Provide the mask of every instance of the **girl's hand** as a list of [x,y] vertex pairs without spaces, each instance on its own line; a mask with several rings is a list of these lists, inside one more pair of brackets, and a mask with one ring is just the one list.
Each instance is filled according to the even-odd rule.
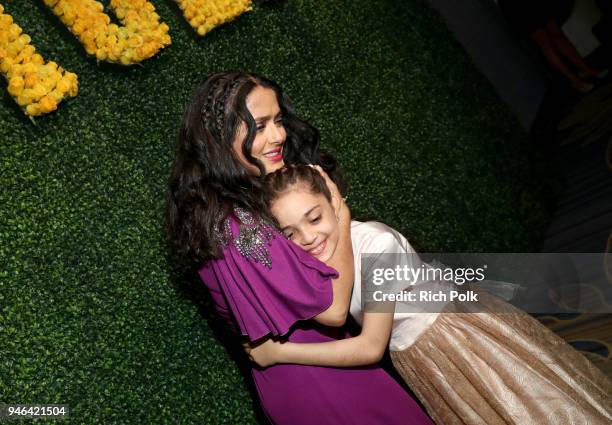
[[245,343],[243,346],[250,360],[254,362],[261,367],[269,367],[279,362],[281,350],[284,342],[270,338],[269,338],[259,343]]
[[324,179],[329,190],[331,194],[331,203],[336,215],[338,222],[344,209],[348,210],[345,201],[342,197],[337,186],[331,179],[321,166],[317,165],[312,165],[321,175]]

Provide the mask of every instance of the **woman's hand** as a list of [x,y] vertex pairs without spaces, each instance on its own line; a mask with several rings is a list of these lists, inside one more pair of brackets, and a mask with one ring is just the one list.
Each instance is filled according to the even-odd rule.
[[329,190],[331,194],[331,203],[336,215],[337,220],[340,221],[342,214],[348,211],[348,207],[343,199],[339,190],[337,186],[331,179],[321,166],[317,165],[312,165],[321,175],[324,179]]
[[254,362],[261,367],[269,367],[279,362],[281,357],[280,354],[282,351],[283,341],[267,338],[263,342],[249,343],[244,343],[243,346],[250,360]]

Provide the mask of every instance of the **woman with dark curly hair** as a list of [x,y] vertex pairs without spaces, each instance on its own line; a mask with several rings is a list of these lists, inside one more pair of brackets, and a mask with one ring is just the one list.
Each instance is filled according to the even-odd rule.
[[[347,334],[339,328],[346,320],[353,284],[353,262],[350,237],[350,214],[337,188],[344,187],[335,159],[319,151],[319,131],[295,115],[289,100],[277,84],[261,76],[240,72],[224,72],[210,76],[196,91],[184,112],[169,188],[166,212],[166,226],[170,241],[179,256],[193,260],[198,266],[200,276],[210,291],[218,314],[225,319],[249,342],[256,342],[283,335],[291,342],[321,342],[344,338]],[[265,369],[253,368],[252,373],[263,409],[274,424],[432,424],[428,418],[409,395],[379,367],[340,368],[294,365],[276,365]],[[286,164],[320,164],[330,187],[340,230],[334,255],[326,255],[328,248],[323,244],[315,248],[327,265],[284,238],[272,224],[273,220],[266,207],[262,177]]]

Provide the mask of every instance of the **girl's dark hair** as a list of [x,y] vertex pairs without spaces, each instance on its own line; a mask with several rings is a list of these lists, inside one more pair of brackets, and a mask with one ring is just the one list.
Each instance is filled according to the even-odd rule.
[[215,231],[236,207],[242,207],[264,220],[273,221],[266,207],[262,177],[251,175],[235,154],[232,147],[242,122],[246,123],[247,133],[242,144],[242,152],[247,161],[258,168],[261,176],[265,176],[265,169],[262,163],[251,156],[250,152],[256,133],[256,124],[246,105],[246,99],[253,89],[258,86],[272,89],[276,95],[287,136],[283,148],[283,157],[285,164],[316,164],[321,166],[336,183],[343,194],[346,190],[346,184],[334,157],[319,150],[320,139],[318,130],[296,115],[290,100],[276,83],[262,76],[238,71],[214,73],[197,87],[184,112],[179,132],[174,162],[170,177],[166,203],[165,226],[170,244],[180,258],[197,262],[220,257],[221,253]]
[[323,194],[327,200],[331,202],[331,194],[324,179],[318,171],[312,167],[305,165],[289,165],[285,167],[268,174],[265,178],[264,182],[265,192],[264,198],[268,207],[278,198],[284,193],[299,185],[306,188],[312,194]]

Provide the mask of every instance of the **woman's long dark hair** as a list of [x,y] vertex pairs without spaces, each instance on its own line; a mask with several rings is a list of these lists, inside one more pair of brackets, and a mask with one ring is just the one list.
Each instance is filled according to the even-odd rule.
[[[284,163],[289,164],[319,164],[338,185],[343,194],[347,187],[333,156],[319,151],[320,138],[318,130],[296,115],[289,99],[276,83],[262,76],[243,72],[234,71],[217,73],[210,76],[196,89],[184,112],[178,138],[174,163],[172,168],[166,202],[165,222],[168,239],[176,255],[183,259],[197,263],[220,256],[219,240],[215,236],[215,231],[235,207],[243,207],[262,219],[273,222],[265,204],[262,181],[265,171],[263,164],[251,156],[250,152],[256,132],[256,123],[246,107],[246,98],[256,86],[274,89],[282,113],[283,125],[287,134],[283,149]],[[247,133],[242,146],[243,156],[260,170],[260,177],[250,174],[234,153],[232,147],[242,122],[246,123]]]

